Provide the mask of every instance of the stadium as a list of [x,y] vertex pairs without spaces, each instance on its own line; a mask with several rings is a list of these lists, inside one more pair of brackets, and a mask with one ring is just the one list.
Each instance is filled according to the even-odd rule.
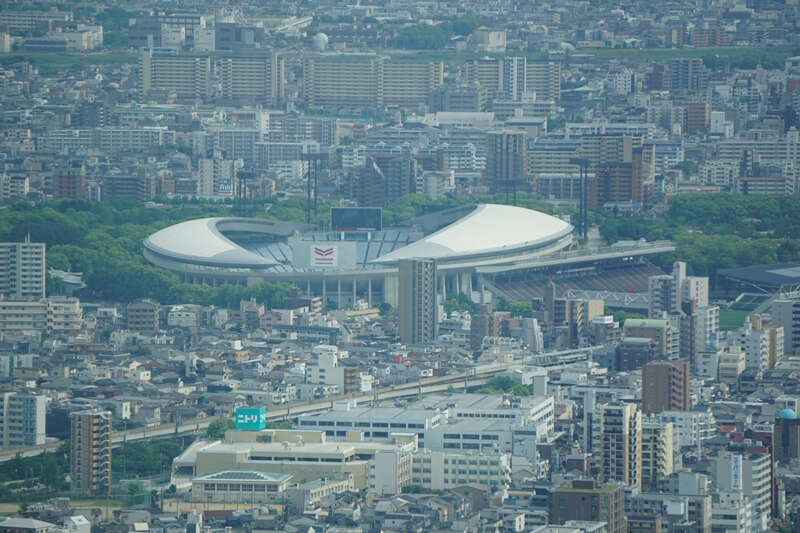
[[391,228],[383,228],[380,208],[334,208],[331,213],[331,229],[322,231],[309,225],[249,218],[205,218],[183,222],[158,231],[144,241],[144,256],[152,264],[175,273],[182,281],[216,286],[223,284],[250,284],[262,281],[287,282],[340,307],[347,307],[360,298],[373,305],[383,302],[397,305],[398,260],[423,257],[436,259],[441,297],[462,292],[471,295],[475,301],[482,301],[489,291],[499,294],[493,281],[515,279],[515,275],[538,280],[549,275],[554,265],[569,265],[568,272],[587,273],[586,263],[597,266],[609,261],[627,266],[644,264],[641,256],[673,249],[637,243],[630,247],[589,253],[573,250],[576,245],[571,224],[559,218],[521,207],[492,204],[481,204],[444,209],[415,218]]

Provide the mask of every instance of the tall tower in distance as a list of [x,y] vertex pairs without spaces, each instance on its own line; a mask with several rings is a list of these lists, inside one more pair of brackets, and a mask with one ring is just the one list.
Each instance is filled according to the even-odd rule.
[[72,490],[78,494],[91,496],[110,495],[111,489],[111,448],[112,415],[110,411],[90,410],[75,412],[71,414],[71,478]]
[[437,306],[437,268],[435,259],[417,258],[400,260],[398,264],[399,280],[399,287],[398,307],[400,336],[403,342],[410,344],[416,344],[434,341],[437,336],[438,327]]

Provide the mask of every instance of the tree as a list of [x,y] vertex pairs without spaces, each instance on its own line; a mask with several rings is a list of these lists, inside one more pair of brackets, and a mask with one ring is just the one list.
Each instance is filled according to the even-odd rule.
[[796,240],[785,240],[778,247],[776,253],[778,262],[787,262],[800,260],[800,241]]
[[220,439],[224,438],[226,430],[235,428],[235,423],[233,419],[225,418],[220,418],[210,423],[206,432],[206,437],[212,439]]

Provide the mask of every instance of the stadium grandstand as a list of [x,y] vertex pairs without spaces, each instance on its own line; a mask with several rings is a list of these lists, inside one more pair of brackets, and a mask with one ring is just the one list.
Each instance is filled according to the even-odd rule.
[[567,291],[591,290],[606,295],[610,300],[642,298],[648,274],[660,272],[642,258],[650,254],[675,250],[671,243],[636,242],[594,250],[577,250],[572,227],[566,220],[524,208],[490,203],[445,209],[406,221],[391,228],[383,228],[379,208],[336,208],[332,211],[331,228],[323,231],[308,225],[251,218],[209,218],[186,221],[158,231],[144,241],[144,257],[154,265],[174,272],[182,281],[216,286],[225,283],[250,284],[262,281],[287,282],[342,308],[361,298],[371,305],[386,302],[396,306],[398,286],[398,261],[411,258],[436,258],[441,300],[454,293],[466,293],[475,301],[487,301],[491,292],[509,299],[528,299],[537,294],[532,281],[552,278]]

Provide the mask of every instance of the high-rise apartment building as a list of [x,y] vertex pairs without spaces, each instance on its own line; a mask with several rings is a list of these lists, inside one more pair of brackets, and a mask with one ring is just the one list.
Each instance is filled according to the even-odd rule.
[[382,84],[383,100],[383,105],[394,105],[404,107],[413,107],[428,101],[434,91],[443,85],[444,75],[444,63],[440,61],[432,61],[428,62],[408,60],[386,60],[383,64],[381,84]]
[[71,413],[71,480],[72,488],[76,493],[91,496],[109,495],[111,488],[111,435],[112,427],[111,423],[112,415],[110,411],[88,410]]
[[65,168],[58,169],[53,176],[52,183],[52,193],[54,198],[81,198],[85,197],[85,181],[86,173],[84,164],[80,161],[70,161]]
[[233,196],[235,192],[236,164],[235,160],[224,159],[218,151],[213,158],[201,158],[198,160],[197,175],[197,194],[200,196]]
[[45,297],[45,271],[46,267],[44,243],[36,243],[25,242],[21,243],[0,243],[0,297],[10,300],[38,300]]
[[689,389],[690,371],[688,361],[655,361],[647,364],[642,368],[642,411],[646,414],[658,414],[664,411],[686,411],[690,410]]
[[800,299],[776,299],[770,304],[771,318],[773,327],[783,327],[784,353],[790,355],[795,354],[800,348]]
[[602,482],[619,481],[628,486],[641,487],[641,456],[642,452],[641,433],[641,413],[635,405],[621,402],[613,402],[599,406],[593,414],[592,424],[594,456],[598,473],[598,479]]
[[160,308],[160,304],[153,300],[145,298],[135,300],[128,305],[126,309],[126,319],[127,329],[133,332],[148,334],[154,333],[158,331],[160,326],[159,316]]
[[140,55],[139,64],[139,81],[138,88],[140,96],[146,96],[150,90],[176,91],[178,99],[195,99],[208,100],[211,95],[211,75],[212,67],[210,57],[206,56],[198,56],[169,54],[151,49],[143,49]]
[[419,258],[417,259],[403,259],[398,262],[399,291],[398,300],[399,326],[401,339],[406,343],[412,344],[430,342],[436,340],[438,328],[437,305],[437,271],[435,259]]
[[535,92],[537,100],[552,100],[556,102],[560,101],[561,77],[561,63],[557,61],[536,61],[528,60],[525,66],[526,90]]
[[242,49],[236,51],[235,55],[220,59],[219,74],[221,82],[221,97],[231,100],[258,103],[265,105],[280,105],[283,100],[284,64],[274,52],[262,49]]
[[675,441],[674,428],[672,422],[662,422],[653,417],[642,418],[642,491],[656,491],[661,490],[662,485],[673,472],[674,466],[674,445]]
[[45,396],[23,393],[10,392],[0,395],[0,448],[17,448],[27,446],[41,445],[45,443],[45,410],[46,400]]
[[310,107],[376,108],[386,105],[396,105],[406,107],[411,107],[427,102],[433,91],[443,85],[444,69],[443,62],[421,62],[402,60],[394,60],[378,55],[347,55],[316,56],[305,59],[304,67],[304,78],[303,87],[305,103]]
[[487,133],[485,182],[491,192],[504,192],[508,194],[518,189],[524,180],[526,140],[526,135],[523,131],[502,130],[498,131],[491,131]]

